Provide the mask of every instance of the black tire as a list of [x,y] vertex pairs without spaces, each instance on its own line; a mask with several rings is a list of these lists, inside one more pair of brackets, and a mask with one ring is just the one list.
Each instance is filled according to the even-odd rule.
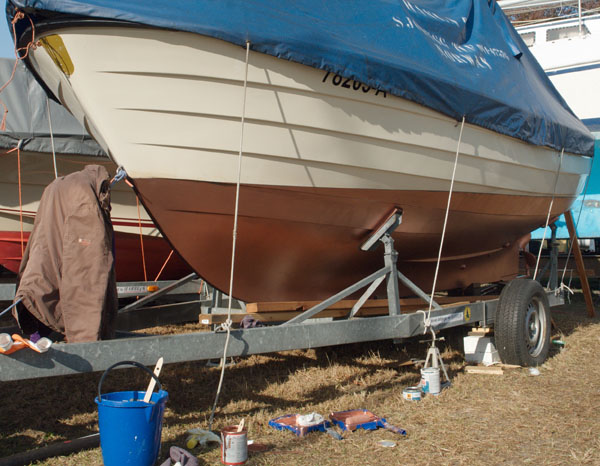
[[517,279],[510,282],[501,292],[496,313],[494,329],[496,347],[503,363],[525,366],[539,366],[546,360],[550,346],[550,308],[547,296],[542,287],[537,281],[526,279]]

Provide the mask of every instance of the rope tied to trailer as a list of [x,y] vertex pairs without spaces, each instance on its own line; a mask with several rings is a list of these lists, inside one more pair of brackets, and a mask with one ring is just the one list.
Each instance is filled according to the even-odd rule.
[[20,233],[21,253],[21,259],[24,254],[24,245],[23,212],[22,193],[21,170],[21,160],[20,153],[24,140],[20,139],[14,148],[7,151],[1,155],[7,155],[16,152],[17,154],[17,166],[18,188],[19,210]]
[[234,271],[238,223],[240,190],[241,180],[243,150],[244,130],[247,94],[248,72],[250,41],[246,41],[245,66],[245,70],[243,86],[242,108],[240,124],[240,138],[238,158],[238,167],[235,200],[234,217],[234,222],[232,236],[232,248],[230,274],[228,311],[227,315],[227,319],[221,327],[227,333],[224,346],[223,355],[221,359],[221,372],[213,406],[210,414],[208,430],[212,430],[212,425],[215,413],[222,387],[226,365],[227,352],[230,340],[232,320],[231,316],[233,296]]
[[463,133],[465,121],[465,117],[463,114],[456,151],[448,197],[443,226],[436,265],[431,293],[430,296],[428,311],[421,311],[424,316],[424,334],[426,333],[428,328],[431,329],[434,341],[436,337],[431,325],[431,313],[433,305],[435,292],[441,259],[442,252],[444,243],[451,202],[454,186],[460,149]]
[[536,280],[537,275],[540,261],[542,248],[541,246],[544,243],[553,205],[555,197],[563,159],[564,153],[564,148],[563,148],[560,155],[559,162],[555,178],[554,186],[552,195],[551,200],[549,206],[542,239],[540,245],[536,262],[536,266],[534,271],[533,280]]
[[172,256],[174,252],[174,250],[172,249],[169,254],[155,278],[154,280],[156,283],[159,279],[162,273]]

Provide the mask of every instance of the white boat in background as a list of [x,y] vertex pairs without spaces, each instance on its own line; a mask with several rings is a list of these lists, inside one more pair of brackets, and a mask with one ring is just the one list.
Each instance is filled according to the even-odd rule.
[[[522,0],[517,2],[511,0],[499,2],[505,12],[514,15],[516,29],[549,78],[573,111],[595,136],[595,156],[585,196],[580,196],[572,207],[578,222],[577,230],[579,238],[600,238],[600,214],[598,209],[600,205],[600,90],[598,84],[600,80],[600,10],[597,6],[591,10],[577,9],[578,2],[562,2],[558,5],[563,12],[567,12],[568,17],[561,16],[555,17],[544,15],[544,20],[522,20],[521,16],[545,8],[557,8],[557,2]],[[558,227],[556,232],[557,238],[565,239],[570,237],[564,218],[560,218],[556,223]],[[532,239],[541,239],[544,235],[543,229],[539,229],[532,233]],[[544,237],[549,238],[551,233],[549,229]]]
[[[459,157],[438,289],[449,289],[512,278],[517,274],[519,240],[545,221],[550,201],[554,196],[553,216],[567,210],[584,185],[592,159],[567,147],[561,160],[559,149],[542,144],[535,145],[491,129],[496,121],[468,120],[463,132],[455,118],[352,77],[343,70],[327,71],[255,51],[249,54],[246,101],[244,108],[245,49],[231,42],[201,34],[91,17],[84,19],[55,11],[44,20],[44,6],[27,5],[35,20],[41,47],[31,51],[26,61],[54,95],[82,122],[115,162],[125,167],[145,205],[165,236],[202,277],[220,289],[227,289],[230,274],[225,258],[230,257],[242,109],[245,117],[234,296],[247,301],[280,301],[324,298],[380,268],[381,254],[360,252],[359,245],[395,207],[403,210],[403,221],[394,236],[399,254],[399,269],[425,290],[431,288],[457,146]],[[467,47],[456,50],[446,44],[443,59],[480,70],[493,59],[512,60],[509,49]],[[391,27],[414,28],[414,17],[392,17]],[[450,21],[422,10],[415,13],[429,20]],[[560,110],[573,126],[580,124],[566,111]]]
[[[16,274],[20,266],[22,247],[25,247],[32,229],[43,191],[57,176],[63,176],[82,169],[87,165],[103,165],[113,175],[118,168],[69,113],[54,102],[48,102],[45,93],[23,65],[18,64],[13,80],[4,91],[1,96],[8,109],[6,130],[0,132],[0,149],[4,153],[0,158],[0,266]],[[111,194],[111,219],[115,233],[117,279],[121,281],[140,281],[144,279],[144,273],[140,241],[140,225],[144,240],[144,253],[147,271],[154,278],[172,249],[163,238],[143,207],[138,210],[135,194],[125,183],[114,184]],[[170,259],[161,276],[168,279],[177,279],[189,273],[189,269],[177,255]],[[0,81],[7,82],[12,73],[14,59],[0,59]],[[20,146],[20,174],[16,148]],[[54,158],[52,151],[53,145],[56,150]],[[22,188],[19,194],[19,180]]]
[[554,85],[575,113],[592,132],[600,133],[600,91],[597,86],[600,81],[600,13],[581,17],[559,18],[534,22],[528,25],[517,26],[517,31]]

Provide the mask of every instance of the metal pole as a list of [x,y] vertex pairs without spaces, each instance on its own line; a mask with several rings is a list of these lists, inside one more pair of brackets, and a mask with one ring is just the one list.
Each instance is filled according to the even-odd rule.
[[581,5],[581,0],[578,0],[578,20],[579,34],[581,37],[582,33],[582,24]]
[[389,269],[389,273],[387,277],[387,292],[389,315],[391,316],[400,314],[399,291],[398,285],[397,262],[398,254],[394,247],[394,240],[388,233],[381,238],[381,241],[384,245],[384,264]]
[[119,310],[119,313],[136,309],[146,304],[155,300],[159,297],[164,295],[177,288],[197,278],[198,278],[197,274],[194,272],[162,289],[140,299],[130,304]]
[[557,228],[555,222],[549,226],[551,230],[551,236],[550,243],[551,247],[550,252],[550,272],[548,284],[548,288],[552,290],[556,289],[558,285],[558,246],[559,244],[556,238],[556,234]]

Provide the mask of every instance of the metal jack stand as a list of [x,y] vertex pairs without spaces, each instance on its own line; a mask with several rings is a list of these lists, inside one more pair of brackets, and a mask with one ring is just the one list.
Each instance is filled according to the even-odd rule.
[[[366,301],[386,278],[389,316],[400,316],[400,307],[398,279],[425,302],[429,302],[430,297],[404,275],[397,270],[397,262],[398,254],[394,247],[394,241],[390,234],[402,223],[402,211],[397,207],[360,247],[362,251],[374,251],[380,241],[384,246],[384,267],[331,297],[281,325],[286,326],[301,323],[325,309],[368,285],[366,290],[353,307],[348,316],[349,319],[354,317]],[[434,309],[442,309],[434,300],[433,305]]]
[[[444,375],[447,384],[450,384],[450,380],[448,375],[442,358],[441,357],[439,350],[435,343],[436,343],[436,339],[435,334],[431,329],[433,336],[430,347],[428,349],[426,358],[425,363],[423,368],[431,367],[436,368],[440,368]],[[444,340],[441,337],[440,341]],[[431,361],[431,366],[428,365]]]

